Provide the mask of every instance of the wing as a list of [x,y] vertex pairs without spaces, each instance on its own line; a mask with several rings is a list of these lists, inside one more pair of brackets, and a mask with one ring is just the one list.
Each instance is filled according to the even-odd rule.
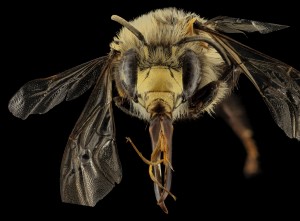
[[215,30],[226,33],[243,33],[243,31],[250,32],[258,32],[262,34],[264,34],[283,29],[288,27],[289,26],[270,23],[265,23],[257,21],[235,18],[224,16],[218,16],[206,22],[206,25],[209,25]]
[[[233,63],[235,67],[239,68],[252,82],[262,96],[270,111],[275,121],[282,130],[291,138],[295,138],[300,140],[300,72],[288,65],[280,61],[270,57],[238,42],[206,26],[197,24],[199,29],[209,33],[221,46],[225,50],[227,55]],[[255,28],[255,23],[245,20],[239,20],[246,22],[241,22],[241,26],[244,25],[244,30],[252,30],[251,27]],[[278,25],[274,25],[260,23],[260,27],[267,27],[268,32],[278,30]],[[235,24],[233,20],[232,25],[228,25],[234,30]],[[225,19],[226,23],[231,19]],[[238,30],[242,30],[240,27]]]
[[117,152],[115,140],[115,132],[111,101],[112,86],[109,77],[108,65],[113,57],[105,56],[93,60],[48,78],[38,79],[26,83],[12,98],[9,103],[9,110],[17,117],[25,119],[31,114],[40,114],[45,113],[64,100],[71,100],[76,98],[88,90],[92,85],[96,84],[86,106],[69,138],[62,161],[61,170],[61,197],[64,202],[93,206],[109,192],[113,188],[115,184],[120,182],[122,175],[121,167]]
[[46,78],[32,80],[21,87],[11,99],[8,107],[14,116],[25,119],[31,114],[42,114],[47,112],[55,106],[62,102],[64,100],[71,100],[76,98],[88,90],[95,82],[101,70],[103,65],[108,58],[107,55],[93,60],[75,67],[53,76]]
[[111,191],[115,184],[120,182],[122,177],[121,167],[117,152],[115,140],[115,130],[112,109],[112,86],[108,66],[106,66],[99,77],[90,97],[76,125],[69,138],[64,154],[61,167],[61,196],[63,202],[78,204],[82,205],[93,206]]

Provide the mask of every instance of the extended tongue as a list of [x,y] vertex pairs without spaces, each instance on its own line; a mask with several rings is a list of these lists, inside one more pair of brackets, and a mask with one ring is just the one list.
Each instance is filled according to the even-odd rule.
[[[172,168],[171,164],[172,158],[172,143],[173,127],[171,118],[164,114],[162,115],[157,115],[151,119],[150,124],[149,130],[151,138],[152,146],[151,162],[156,162],[161,161],[163,162],[156,165],[150,166],[150,174],[153,167],[154,169],[154,177],[158,182],[154,182],[154,186],[155,196],[158,204],[166,214],[168,211],[164,202],[168,195],[171,194],[174,199],[176,198],[170,193],[172,173]],[[164,174],[162,174],[162,165],[164,168]]]

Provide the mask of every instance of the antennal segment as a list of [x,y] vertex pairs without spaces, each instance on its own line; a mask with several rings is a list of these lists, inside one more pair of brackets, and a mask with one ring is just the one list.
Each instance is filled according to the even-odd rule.
[[128,29],[130,31],[142,42],[143,42],[144,45],[148,46],[148,45],[144,37],[140,31],[139,31],[129,23],[129,22],[117,15],[112,15],[111,18],[112,20],[117,22]]

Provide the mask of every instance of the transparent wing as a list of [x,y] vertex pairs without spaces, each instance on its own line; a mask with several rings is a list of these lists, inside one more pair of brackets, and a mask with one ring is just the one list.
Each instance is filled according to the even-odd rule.
[[227,55],[234,64],[234,66],[241,69],[244,74],[250,79],[262,96],[270,111],[275,121],[282,130],[291,138],[295,138],[300,140],[300,72],[288,65],[280,61],[270,57],[238,42],[230,38],[204,26],[199,28],[209,33],[223,48],[226,51]]
[[8,107],[14,116],[25,119],[31,114],[41,114],[45,113],[64,100],[71,100],[76,98],[88,90],[95,82],[101,70],[103,65],[107,59],[107,55],[93,60],[75,67],[53,76],[46,78],[32,80],[21,87],[11,99]]
[[206,25],[210,25],[216,30],[221,32],[230,33],[243,33],[243,31],[248,32],[258,32],[262,34],[264,34],[283,29],[288,27],[289,26],[270,23],[265,23],[257,21],[235,18],[224,16],[218,16],[206,22]]
[[82,205],[93,206],[111,191],[115,184],[121,181],[122,174],[121,165],[118,156],[115,140],[115,130],[112,109],[112,86],[107,66],[98,79],[95,87],[76,125],[69,138],[64,154],[61,167],[61,193],[62,201]]

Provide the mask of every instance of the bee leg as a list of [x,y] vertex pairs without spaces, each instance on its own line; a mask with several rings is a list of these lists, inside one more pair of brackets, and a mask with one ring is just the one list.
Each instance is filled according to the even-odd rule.
[[231,96],[221,103],[217,108],[216,113],[222,117],[233,130],[238,137],[239,137],[243,144],[245,148],[247,155],[244,167],[244,172],[245,176],[249,177],[254,175],[258,173],[260,168],[259,167],[259,156],[258,149],[253,138],[253,132],[248,121],[247,115],[245,110],[239,100],[235,95],[231,95]]
[[123,97],[118,96],[113,98],[115,105],[124,112],[129,115],[136,117],[139,117],[135,114],[134,113],[133,108],[131,103],[127,98],[123,98]]
[[217,94],[219,87],[220,81],[215,81],[208,83],[208,84],[199,90],[188,100],[189,104],[190,115],[195,116],[199,115],[199,113],[213,101]]

